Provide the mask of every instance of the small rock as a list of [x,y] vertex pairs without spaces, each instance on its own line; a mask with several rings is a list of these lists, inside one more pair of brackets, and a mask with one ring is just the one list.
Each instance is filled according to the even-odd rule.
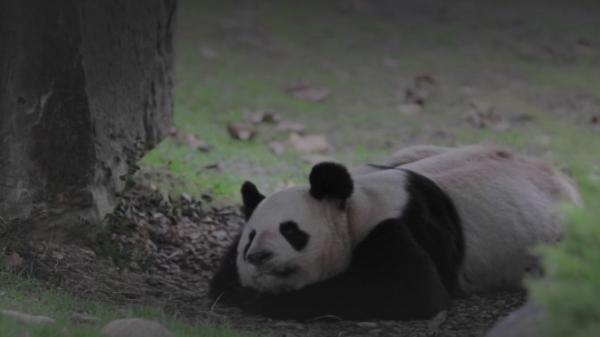
[[50,324],[55,323],[55,319],[45,316],[37,316],[19,312],[12,310],[0,310],[0,315],[11,318],[22,323],[27,324]]
[[127,319],[120,319],[111,321],[102,328],[102,335],[106,337],[173,337],[174,335],[161,324],[157,322],[149,320],[137,318],[131,318]]

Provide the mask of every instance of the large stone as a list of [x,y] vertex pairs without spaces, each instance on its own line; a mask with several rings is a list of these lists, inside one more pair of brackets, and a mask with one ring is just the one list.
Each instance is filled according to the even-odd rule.
[[136,318],[130,318],[128,319],[120,319],[109,322],[102,330],[103,336],[108,337],[171,337],[174,335],[164,327],[164,326],[157,322],[149,320]]
[[544,324],[545,314],[542,306],[535,302],[529,300],[526,304],[503,319],[498,322],[488,333],[485,337],[544,337]]
[[116,193],[123,189],[125,177],[143,153],[154,146],[168,130],[172,116],[172,32],[176,0],[125,1],[115,0],[73,0],[57,1],[35,0],[9,0],[0,2],[0,151],[0,225],[13,223],[22,232],[58,237],[69,231],[66,224],[78,226],[83,234],[91,230],[80,224],[94,224],[113,208]]

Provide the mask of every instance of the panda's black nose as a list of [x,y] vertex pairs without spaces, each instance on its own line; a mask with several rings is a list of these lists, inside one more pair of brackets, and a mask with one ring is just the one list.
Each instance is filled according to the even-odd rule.
[[253,265],[258,266],[262,265],[270,259],[271,259],[273,255],[274,254],[269,251],[263,250],[262,251],[254,252],[250,254],[247,255],[247,261]]

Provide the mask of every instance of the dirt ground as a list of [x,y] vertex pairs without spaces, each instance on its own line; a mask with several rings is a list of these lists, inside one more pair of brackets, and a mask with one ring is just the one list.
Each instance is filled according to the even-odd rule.
[[307,322],[279,321],[248,315],[236,309],[210,302],[207,297],[208,283],[224,250],[232,240],[243,219],[235,208],[216,209],[208,203],[185,197],[174,200],[165,200],[157,193],[142,189],[128,193],[114,214],[107,218],[107,230],[94,245],[84,248],[74,245],[39,244],[21,249],[20,253],[27,262],[17,272],[39,279],[81,298],[124,306],[129,305],[146,305],[163,308],[169,314],[195,324],[207,323],[224,325],[262,336],[309,336],[314,337],[337,336],[482,336],[494,322],[522,304],[525,297],[524,292],[504,291],[455,300],[450,308],[428,321],[373,321],[365,322],[341,321],[331,318],[322,318]]

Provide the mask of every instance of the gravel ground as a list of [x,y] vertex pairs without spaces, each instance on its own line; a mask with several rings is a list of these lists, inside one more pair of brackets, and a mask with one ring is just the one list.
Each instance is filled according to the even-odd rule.
[[222,208],[211,207],[210,202],[195,200],[185,195],[176,200],[165,200],[158,194],[144,189],[137,189],[125,195],[117,210],[107,220],[107,231],[100,236],[100,242],[92,248],[70,245],[38,244],[21,252],[26,262],[20,270],[84,298],[123,305],[142,304],[163,307],[166,311],[194,322],[224,324],[243,330],[270,336],[467,336],[481,336],[498,320],[522,304],[525,298],[525,293],[505,291],[455,300],[450,308],[429,321],[398,322],[394,321],[373,321],[365,322],[339,321],[329,318],[306,322],[278,321],[245,314],[239,310],[210,303],[207,297],[208,283],[221,255],[241,225],[242,219],[238,210],[230,207]]

